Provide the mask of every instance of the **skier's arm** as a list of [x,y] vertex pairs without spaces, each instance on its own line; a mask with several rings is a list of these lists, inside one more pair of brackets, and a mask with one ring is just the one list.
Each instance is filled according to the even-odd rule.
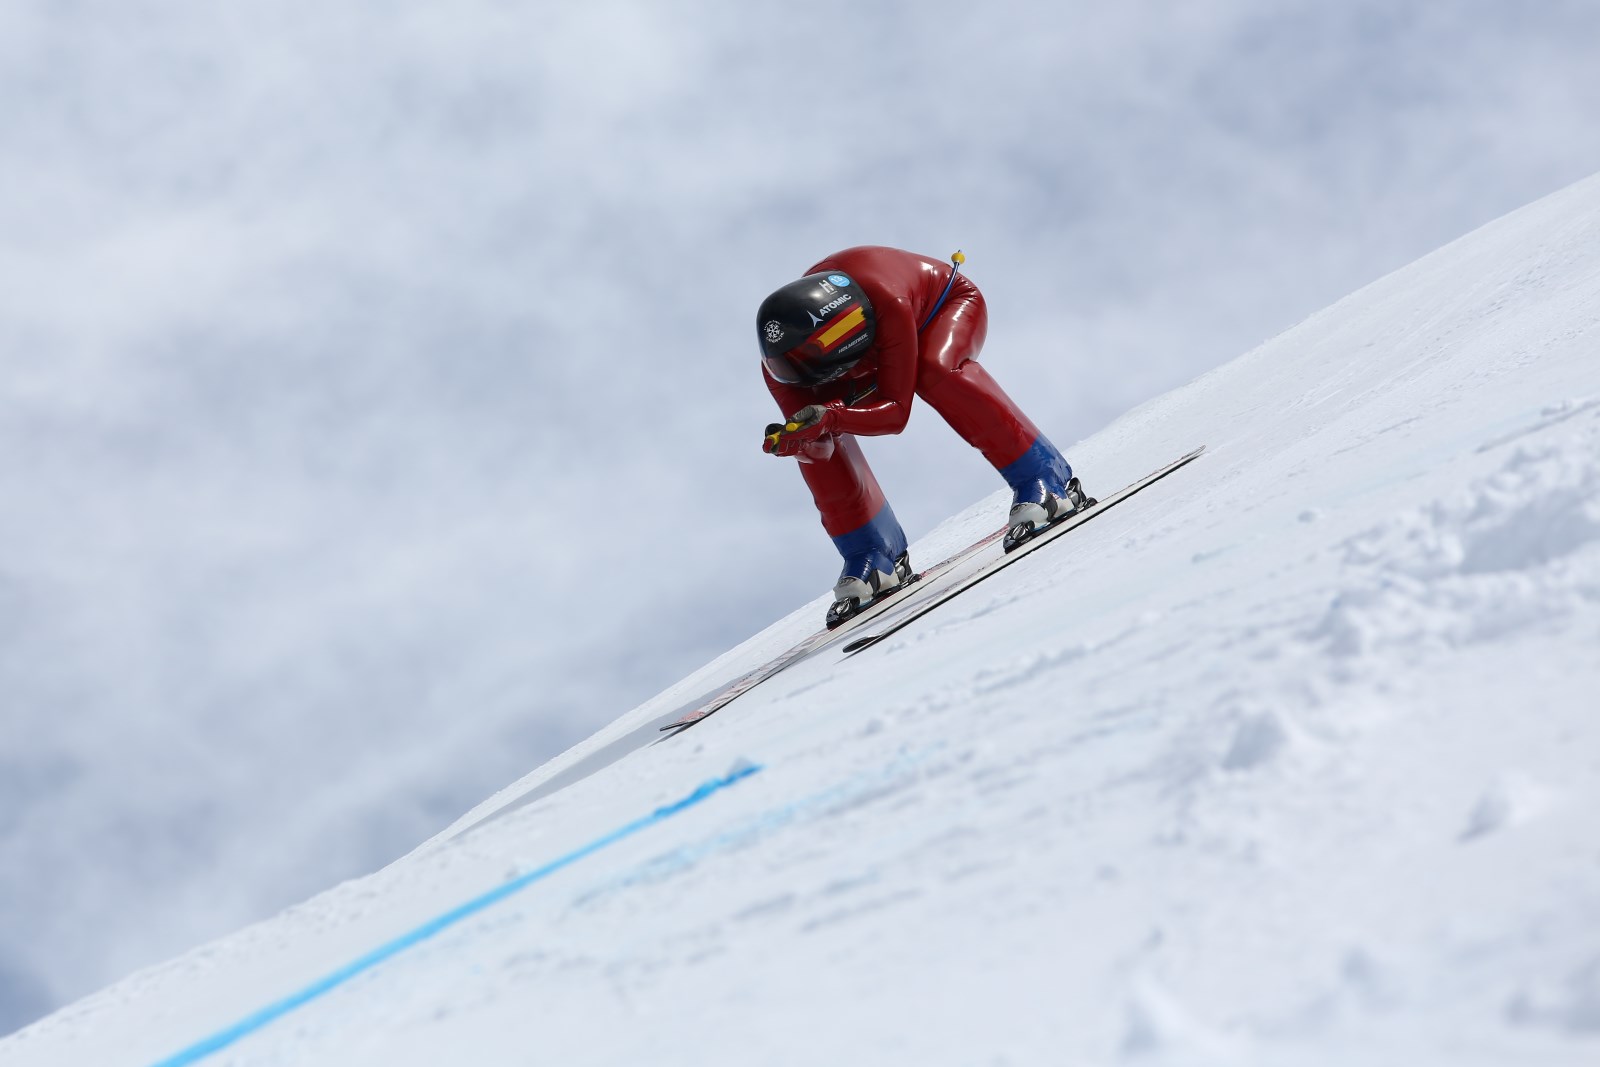
[[778,405],[781,414],[786,418],[806,406],[817,402],[815,397],[810,391],[776,381],[763,365],[763,378],[769,391]]
[[914,317],[908,300],[892,299],[878,303],[878,319],[875,343],[879,367],[872,404],[856,407],[841,407],[834,410],[828,420],[829,432],[862,436],[899,434],[907,425],[915,392],[918,351],[918,337]]
[[[798,433],[784,433],[784,422],[767,425],[762,450],[777,456],[800,456],[803,460],[823,460],[832,454],[832,437],[824,435],[819,420]],[[785,421],[815,404],[815,395],[809,391],[777,381],[763,367],[763,378]]]

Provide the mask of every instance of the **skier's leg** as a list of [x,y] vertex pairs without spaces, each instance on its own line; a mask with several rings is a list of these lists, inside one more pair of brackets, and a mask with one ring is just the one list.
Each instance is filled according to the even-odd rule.
[[977,361],[986,334],[987,316],[982,295],[973,284],[958,276],[947,305],[922,335],[917,393],[965,440],[978,449],[1013,489],[1013,505],[1036,505],[1041,523],[1070,508],[1072,471],[1065,458]]
[[896,587],[910,577],[906,537],[854,437],[846,435],[829,439],[799,454],[800,469],[819,511],[823,526],[843,558],[843,566],[835,591],[836,602],[854,598],[860,606],[881,592]]
[[1041,435],[1038,429],[976,359],[968,359],[952,369],[926,368],[919,378],[918,393],[963,439],[979,450],[996,470],[1003,471],[1026,453]]

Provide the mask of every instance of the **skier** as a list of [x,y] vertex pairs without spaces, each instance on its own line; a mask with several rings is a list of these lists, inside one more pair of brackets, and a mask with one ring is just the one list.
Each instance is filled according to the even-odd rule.
[[858,246],[830,255],[765,299],[757,312],[765,381],[787,422],[768,425],[763,449],[774,455],[796,457],[827,531],[844,560],[826,622],[832,628],[913,578],[904,534],[855,438],[900,433],[908,422],[913,396],[922,398],[967,442],[977,448],[1013,490],[1006,540],[1008,550],[1054,521],[1092,504],[1064,458],[976,360],[986,336],[987,313],[983,295],[959,270],[964,257],[957,251],[949,264],[910,252],[882,246]]

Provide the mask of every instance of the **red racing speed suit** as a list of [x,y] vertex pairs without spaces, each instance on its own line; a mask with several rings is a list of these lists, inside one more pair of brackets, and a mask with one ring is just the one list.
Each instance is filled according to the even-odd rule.
[[[906,426],[915,396],[922,399],[1009,481],[1014,465],[1025,464],[1042,446],[1060,459],[1036,427],[977,361],[987,333],[987,308],[978,287],[958,272],[951,283],[952,264],[914,253],[882,246],[857,246],[827,256],[804,273],[839,271],[854,279],[872,304],[877,320],[875,339],[859,362],[842,377],[812,389],[778,382],[764,370],[765,382],[786,418],[810,404],[844,401],[830,434],[808,443],[798,454],[801,471],[818,508],[824,528],[849,559],[844,541],[885,514],[886,499],[854,437],[898,434]],[[923,330],[919,329],[935,309],[948,281],[949,295]]]

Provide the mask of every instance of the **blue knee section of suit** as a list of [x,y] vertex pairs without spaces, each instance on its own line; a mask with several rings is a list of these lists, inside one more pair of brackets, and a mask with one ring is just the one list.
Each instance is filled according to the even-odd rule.
[[873,569],[889,574],[895,573],[895,560],[907,550],[907,539],[890,506],[886,502],[872,520],[856,529],[832,539],[845,564],[840,579],[851,576],[867,581]]
[[1041,434],[1021,457],[1002,469],[1000,473],[1013,490],[1013,503],[1043,503],[1047,496],[1062,496],[1072,476],[1072,469],[1063,455]]

